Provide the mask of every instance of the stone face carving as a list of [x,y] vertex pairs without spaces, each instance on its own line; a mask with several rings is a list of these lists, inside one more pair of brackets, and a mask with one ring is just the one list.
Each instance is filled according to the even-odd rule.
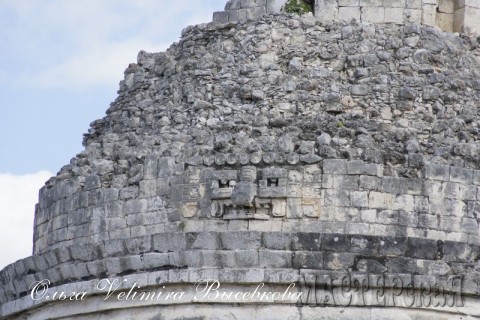
[[[253,166],[244,166],[236,170],[216,170],[212,171],[210,177],[211,217],[216,218],[221,218],[227,220],[246,220],[250,219],[267,220],[273,218],[281,218],[287,216],[287,203],[291,202],[295,199],[301,199],[301,203],[305,204],[306,208],[306,214],[311,217],[319,215],[319,207],[320,189],[315,198],[304,198],[298,189],[304,181],[296,179],[295,170],[290,170],[292,173],[292,180],[290,184],[288,176],[290,171],[286,168],[274,167],[270,167],[258,169]],[[186,204],[183,212],[187,212],[188,216],[184,214],[185,217],[192,217],[191,213],[192,204]],[[317,181],[319,187],[320,181]]]

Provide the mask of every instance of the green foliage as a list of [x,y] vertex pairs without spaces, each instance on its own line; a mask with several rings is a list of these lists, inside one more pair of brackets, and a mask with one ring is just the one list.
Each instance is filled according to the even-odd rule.
[[342,128],[346,127],[345,126],[345,125],[342,121],[338,121],[337,123],[337,127]]
[[311,12],[313,12],[311,5],[307,3],[302,0],[288,0],[285,4],[283,8],[284,11],[288,13],[299,14],[299,15]]

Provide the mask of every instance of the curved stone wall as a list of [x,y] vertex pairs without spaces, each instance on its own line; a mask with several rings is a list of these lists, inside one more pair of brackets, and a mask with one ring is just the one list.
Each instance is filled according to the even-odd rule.
[[[125,279],[126,283],[121,288],[129,288],[136,282],[143,288],[152,286],[157,288],[163,285],[185,284],[181,289],[187,293],[198,281],[215,280],[226,285],[246,286],[255,284],[284,285],[297,284],[296,290],[308,284],[313,275],[319,284],[329,280],[333,286],[341,287],[345,279],[366,281],[366,293],[374,288],[407,288],[408,283],[419,289],[441,285],[443,290],[438,294],[447,295],[451,291],[455,298],[452,306],[462,307],[461,312],[469,314],[476,301],[465,305],[467,297],[477,297],[480,274],[472,269],[479,257],[480,246],[457,242],[398,236],[373,236],[317,233],[313,232],[275,232],[243,231],[213,232],[162,233],[151,236],[114,240],[95,244],[71,246],[21,260],[5,268],[0,274],[2,310],[1,316],[7,316],[53,303],[45,299],[32,300],[32,286],[36,281],[49,280],[50,292],[86,292],[92,296],[106,293],[96,288],[102,279]],[[305,305],[311,304],[303,287]],[[438,310],[448,312],[448,306],[442,304]],[[202,303],[186,300],[182,303]],[[81,300],[72,304],[84,304]],[[117,308],[129,308],[126,304]],[[325,303],[319,298],[317,304]],[[375,305],[372,301],[363,303]],[[422,293],[425,297],[431,294]]]
[[[85,149],[42,188],[35,214],[34,256],[16,262],[0,272],[1,318],[41,318],[50,312],[57,318],[102,317],[104,312],[124,308],[123,315],[141,314],[156,319],[183,319],[194,300],[188,300],[180,307],[171,304],[163,314],[154,303],[135,309],[133,305],[99,306],[99,297],[92,296],[88,307],[70,309],[60,302],[34,301],[29,295],[32,282],[50,279],[53,289],[83,289],[97,296],[93,283],[105,278],[126,277],[158,290],[164,284],[180,285],[185,290],[197,281],[208,278],[241,288],[259,282],[282,287],[302,279],[302,275],[335,276],[342,286],[343,277],[399,277],[404,284],[445,284],[452,279],[462,279],[460,289],[442,285],[442,290],[456,294],[459,289],[470,304],[462,309],[404,309],[400,314],[407,319],[437,315],[458,319],[458,314],[477,317],[480,189],[479,50],[477,38],[444,33],[435,28],[416,25],[368,25],[357,23],[325,23],[308,16],[269,15],[255,21],[200,25],[185,29],[181,40],[163,53],[140,52],[137,64],[130,64],[120,85],[119,95],[103,119],[95,121],[84,138]],[[296,305],[282,306],[295,319],[302,319],[305,308]],[[393,311],[371,309],[365,318],[380,316],[391,317]],[[246,314],[256,314],[262,308],[246,302]],[[215,303],[211,310],[218,317],[224,315],[224,306]],[[352,311],[341,308],[331,312],[333,319]],[[396,289],[395,284],[377,283],[373,287]],[[420,292],[425,288],[413,286],[413,292]],[[121,318],[119,310],[110,313]]]
[[[476,243],[478,231],[477,222],[480,148],[478,110],[480,95],[476,41],[414,25],[406,26],[324,25],[308,18],[296,19],[286,16],[268,16],[254,23],[194,27],[186,31],[180,43],[161,54],[140,53],[139,64],[129,66],[118,97],[104,119],[94,122],[91,132],[85,136],[86,150],[78,156],[42,189],[35,217],[35,254],[58,247],[167,231],[254,229],[286,231],[300,227],[366,234],[427,235],[436,239],[452,239]],[[267,219],[225,219],[222,210],[213,213],[212,206],[250,205],[279,208],[266,210]],[[232,186],[221,183],[241,183],[235,190],[249,190],[251,199],[230,204]],[[251,167],[251,181],[242,181],[241,173]]]
[[[430,239],[459,241],[479,244],[479,228],[477,218],[480,208],[480,170],[441,165],[425,165],[422,172],[424,179],[389,176],[383,176],[384,169],[382,165],[369,163],[359,160],[329,159],[322,160],[317,156],[309,155],[308,164],[299,161],[305,155],[294,155],[265,154],[254,167],[251,158],[248,164],[233,163],[228,166],[225,162],[220,169],[214,164],[210,167],[189,165],[184,171],[171,157],[149,158],[150,169],[157,167],[152,172],[151,179],[141,179],[137,187],[115,188],[90,188],[89,179],[82,191],[57,199],[54,205],[67,208],[65,213],[59,212],[50,216],[37,216],[37,234],[43,235],[36,241],[36,248],[40,253],[59,247],[65,247],[76,244],[148,235],[164,231],[177,231],[194,232],[247,230],[292,232],[296,231],[374,235],[425,237]],[[253,182],[243,185],[241,175],[247,170],[253,170]],[[248,199],[235,200],[242,193],[248,193]],[[45,191],[46,198],[56,192],[55,188]],[[298,164],[287,164],[289,157],[297,159]],[[162,175],[177,166],[176,174]],[[225,184],[236,182],[235,186],[220,187],[223,180]],[[123,195],[132,190],[137,191],[127,198]],[[81,199],[88,201],[84,205]]]

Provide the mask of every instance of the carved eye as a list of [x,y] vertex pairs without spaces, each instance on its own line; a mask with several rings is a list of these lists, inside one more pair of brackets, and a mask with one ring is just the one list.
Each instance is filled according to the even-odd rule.
[[267,186],[279,186],[279,179],[277,178],[268,178],[267,181]]
[[234,180],[219,180],[219,188],[232,188],[236,185],[236,181]]

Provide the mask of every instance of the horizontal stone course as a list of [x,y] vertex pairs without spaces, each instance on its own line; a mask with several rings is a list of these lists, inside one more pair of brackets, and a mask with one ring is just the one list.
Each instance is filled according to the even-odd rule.
[[[404,257],[412,259],[440,260],[449,263],[464,263],[475,260],[480,251],[479,247],[457,242],[405,237],[314,233],[245,232],[245,231],[222,233],[167,233],[136,239],[135,250],[141,246],[141,255],[134,251],[127,252],[125,248],[132,245],[130,239],[125,239],[121,249],[112,251],[110,242],[90,248],[96,253],[91,255],[81,251],[79,247],[71,247],[64,256],[62,262],[45,270],[36,270],[35,260],[40,258],[37,256],[24,259],[4,269],[0,274],[0,281],[6,285],[3,294],[7,297],[7,301],[27,289],[26,283],[17,281],[28,275],[43,272],[53,281],[60,282],[64,279],[81,279],[87,277],[97,277],[105,273],[110,276],[141,270],[169,269],[206,266],[215,267],[230,267],[239,266],[250,267],[289,268],[301,266],[324,268],[336,270],[352,266],[352,260],[357,255],[373,257]],[[58,255],[65,249],[57,250]],[[9,287],[13,282],[16,287]],[[188,251],[187,246],[193,248]]]

